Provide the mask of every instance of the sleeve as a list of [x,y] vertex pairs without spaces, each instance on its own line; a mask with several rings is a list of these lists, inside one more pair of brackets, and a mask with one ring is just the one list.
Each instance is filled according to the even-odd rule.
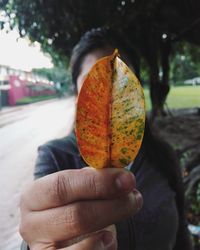
[[136,245],[136,250],[172,250],[175,244],[179,221],[178,216],[178,212],[175,199],[176,194],[169,185],[168,179],[164,176],[156,169],[154,164],[147,159],[146,158],[143,164],[136,174],[136,178],[137,188],[141,193],[143,197],[143,206],[141,210],[134,216],[134,222]]
[[58,171],[58,164],[56,159],[55,158],[53,153],[49,147],[45,145],[38,147],[38,155],[36,161],[34,172],[34,179],[37,179],[56,172]]
[[27,244],[25,244],[27,243],[23,241],[21,245],[20,250],[30,250]]
[[133,221],[133,217],[132,216],[128,218],[116,224],[115,224],[117,232],[118,250],[135,250],[136,248],[135,241],[136,243],[135,236],[135,229]]

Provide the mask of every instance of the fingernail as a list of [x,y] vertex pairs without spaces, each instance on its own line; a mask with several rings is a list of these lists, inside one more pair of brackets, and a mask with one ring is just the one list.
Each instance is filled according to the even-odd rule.
[[138,211],[142,208],[143,204],[143,199],[141,194],[139,194],[141,193],[136,190],[133,190],[133,194],[136,202],[137,210]]
[[103,246],[104,244],[104,249],[108,250],[112,250],[113,248],[114,242],[114,238],[111,232],[107,232],[103,234],[102,238]]
[[126,191],[132,191],[135,186],[135,179],[134,175],[130,172],[126,171],[128,172],[121,173],[118,177],[116,181],[116,186],[117,184],[118,189]]

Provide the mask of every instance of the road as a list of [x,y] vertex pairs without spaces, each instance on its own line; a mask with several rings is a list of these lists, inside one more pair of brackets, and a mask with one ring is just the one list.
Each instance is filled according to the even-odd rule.
[[34,164],[37,153],[37,147],[49,140],[62,137],[69,133],[73,125],[75,105],[74,98],[72,97],[67,99],[47,101],[20,107],[3,109],[0,113],[0,171],[1,169],[0,179],[0,250],[17,250],[20,246],[21,238],[18,232],[19,216],[19,199],[22,189],[26,187],[26,185],[32,181]]

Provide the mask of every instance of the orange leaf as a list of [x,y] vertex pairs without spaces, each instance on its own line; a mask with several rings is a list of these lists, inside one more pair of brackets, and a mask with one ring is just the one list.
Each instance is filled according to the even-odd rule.
[[79,94],[77,106],[76,123],[76,133],[78,145],[82,156],[88,165],[96,168],[115,167],[125,167],[134,160],[140,148],[144,132],[145,118],[145,111],[144,96],[142,88],[138,80],[134,74],[122,60],[118,56],[117,50],[110,56],[104,57],[97,61],[88,74],[84,82]]

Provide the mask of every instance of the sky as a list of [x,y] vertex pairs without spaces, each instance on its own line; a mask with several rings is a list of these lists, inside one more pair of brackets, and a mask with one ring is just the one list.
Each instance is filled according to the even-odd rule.
[[9,66],[16,69],[22,69],[20,70],[30,71],[34,68],[49,68],[53,67],[50,57],[41,52],[39,43],[36,42],[32,45],[28,39],[29,38],[20,38],[19,34],[16,30],[10,31],[7,34],[5,30],[0,30],[0,65],[4,65]]

